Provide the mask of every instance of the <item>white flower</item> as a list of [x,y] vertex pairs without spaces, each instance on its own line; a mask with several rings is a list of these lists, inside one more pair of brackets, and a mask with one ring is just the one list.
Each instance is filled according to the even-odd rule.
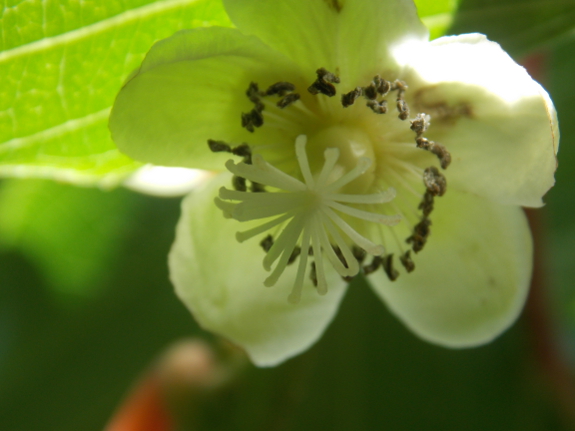
[[477,34],[441,38],[430,43],[411,0],[223,0],[236,29],[213,28],[184,31],[157,43],[119,94],[109,124],[117,146],[136,159],[160,165],[228,171],[212,179],[185,199],[170,260],[170,273],[177,292],[203,326],[243,346],[257,365],[274,365],[306,349],[318,339],[335,314],[349,279],[363,272],[378,295],[413,332],[431,342],[450,347],[476,346],[491,340],[513,323],[524,305],[531,274],[532,245],[529,230],[520,206],[540,206],[542,197],[553,184],[558,139],[557,116],[546,92],[496,44]]

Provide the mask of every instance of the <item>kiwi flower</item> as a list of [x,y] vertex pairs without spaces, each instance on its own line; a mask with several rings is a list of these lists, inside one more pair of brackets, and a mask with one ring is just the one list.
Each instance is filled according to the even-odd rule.
[[453,348],[476,346],[490,341],[513,323],[524,305],[532,270],[532,241],[522,207],[541,207],[543,194],[553,185],[559,136],[556,113],[547,93],[495,43],[478,34],[444,37],[431,42],[411,0],[223,0],[235,28],[214,27],[182,31],[154,45],[143,62],[120,91],[111,114],[110,127],[116,145],[132,158],[157,165],[197,168],[220,172],[184,199],[175,241],[169,257],[170,276],[178,294],[202,326],[243,346],[256,365],[272,366],[308,348],[319,338],[335,314],[349,282],[361,273],[389,309],[413,332],[427,341]]

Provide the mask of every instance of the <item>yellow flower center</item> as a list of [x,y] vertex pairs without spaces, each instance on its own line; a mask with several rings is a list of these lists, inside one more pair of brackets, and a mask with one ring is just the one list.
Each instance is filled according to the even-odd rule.
[[[289,301],[298,303],[309,262],[309,275],[320,294],[327,292],[325,259],[347,281],[361,272],[368,274],[382,267],[391,281],[400,274],[393,266],[393,253],[388,252],[389,247],[399,251],[401,263],[408,273],[415,269],[408,247],[417,253],[423,249],[429,235],[434,198],[445,193],[447,180],[434,165],[423,169],[403,155],[419,147],[436,155],[442,169],[446,169],[452,159],[449,152],[441,145],[427,139],[424,135],[430,124],[430,116],[420,112],[408,123],[409,108],[405,96],[408,85],[402,81],[387,81],[378,76],[364,87],[358,87],[342,96],[339,109],[348,111],[335,115],[333,99],[321,99],[312,107],[305,106],[311,97],[330,98],[336,95],[339,77],[322,68],[317,70],[317,79],[309,87],[303,98],[296,90],[296,86],[288,82],[278,82],[262,92],[255,83],[251,83],[246,93],[254,108],[242,116],[242,126],[251,132],[264,125],[269,117],[270,123],[286,127],[281,114],[284,109],[297,109],[297,115],[305,117],[306,133],[296,137],[293,149],[298,168],[288,172],[284,166],[294,166],[289,160],[271,163],[265,160],[258,148],[243,144],[234,147],[222,141],[208,141],[210,149],[215,152],[225,151],[244,158],[239,164],[230,159],[225,166],[233,175],[233,190],[222,188],[215,202],[225,216],[240,221],[262,220],[261,224],[236,234],[240,243],[260,235],[264,251],[263,268],[271,272],[263,284],[273,286],[290,263],[300,260]],[[395,107],[398,119],[386,118],[389,109],[387,100],[391,94],[395,94]],[[401,242],[395,227],[400,221],[409,228],[410,235]],[[426,187],[422,193],[413,187],[413,175]],[[362,265],[366,254],[373,256],[370,264]],[[404,193],[396,204],[396,188]],[[361,99],[366,99],[364,110],[358,104]],[[406,134],[411,134],[411,143],[405,142]],[[324,110],[318,116],[318,106]],[[273,96],[278,98],[276,103],[272,103]]]

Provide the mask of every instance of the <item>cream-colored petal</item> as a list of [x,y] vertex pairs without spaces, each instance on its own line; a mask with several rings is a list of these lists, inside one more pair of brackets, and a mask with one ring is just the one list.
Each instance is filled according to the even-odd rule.
[[274,287],[265,288],[263,282],[269,274],[262,268],[262,261],[265,255],[259,244],[260,239],[254,238],[240,244],[235,240],[235,232],[253,227],[254,223],[240,223],[232,219],[225,219],[213,203],[213,199],[222,185],[228,185],[231,180],[230,175],[222,174],[188,196],[182,203],[182,214],[176,230],[176,238],[169,256],[170,277],[179,296],[203,327],[225,337],[244,348],[255,364],[262,366],[273,366],[307,349],[320,337],[335,314],[345,291],[345,284],[334,271],[326,272],[329,285],[328,293],[320,297],[307,276],[299,304],[289,304],[288,299],[297,271],[297,261],[287,268]]
[[322,67],[340,75],[343,84],[349,86],[345,91],[351,90],[354,86],[365,85],[376,74],[381,73],[392,79],[397,71],[396,63],[390,53],[394,46],[407,40],[428,41],[428,31],[420,21],[413,1],[405,0],[224,0],[224,4],[232,20],[244,33],[256,35],[267,44],[284,53],[300,65],[304,74],[310,77],[310,85],[315,79],[315,70]]
[[230,154],[211,154],[207,144],[207,139],[224,140],[235,146],[243,142],[268,144],[282,141],[284,133],[276,128],[267,128],[266,133],[250,133],[241,126],[241,114],[254,108],[245,93],[251,81],[259,82],[263,89],[290,76],[293,65],[281,55],[266,46],[254,36],[245,36],[235,29],[212,27],[182,31],[154,45],[139,70],[124,86],[118,95],[111,114],[110,127],[114,141],[122,151],[135,159],[159,165],[221,170]]
[[409,50],[398,54],[416,70],[409,77],[412,111],[431,113],[431,127],[425,136],[442,143],[451,153],[453,161],[446,174],[451,188],[467,191],[507,204],[537,207],[542,205],[542,197],[554,183],[559,136],[556,112],[548,95],[542,87],[536,82],[495,43],[478,34],[439,38],[430,44],[426,50],[415,50],[408,56]]
[[369,277],[374,289],[392,311],[417,335],[426,340],[443,346],[456,348],[476,346],[489,342],[500,334],[514,322],[521,311],[527,296],[532,270],[532,241],[525,215],[519,207],[501,205],[472,195],[451,190],[445,196],[438,198],[432,216],[431,235],[424,249],[413,258],[417,269],[410,274],[403,272],[395,282],[390,282],[381,270]]

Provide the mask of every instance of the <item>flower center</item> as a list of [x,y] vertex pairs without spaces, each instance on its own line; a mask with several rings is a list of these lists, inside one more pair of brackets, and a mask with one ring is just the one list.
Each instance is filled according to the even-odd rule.
[[[322,164],[324,151],[329,148],[338,148],[340,156],[332,170],[331,174],[334,180],[352,169],[358,164],[359,160],[365,158],[375,161],[374,146],[366,132],[359,128],[355,127],[343,126],[336,125],[331,127],[323,128],[314,134],[309,136],[308,145],[308,154],[310,162],[310,169],[315,172],[320,170]],[[374,182],[375,163],[372,163],[365,173],[346,185],[342,191],[348,193],[365,193],[370,190]]]
[[[429,166],[424,169],[410,161],[404,154],[427,150],[444,170],[451,161],[451,155],[444,147],[424,136],[430,125],[430,116],[419,112],[411,122],[404,122],[410,115],[406,97],[407,85],[404,81],[386,81],[378,75],[364,87],[359,87],[341,96],[341,109],[350,108],[341,116],[333,114],[333,104],[327,104],[337,93],[335,85],[340,83],[339,77],[321,67],[317,72],[317,78],[302,95],[296,92],[296,86],[288,82],[277,82],[261,92],[257,84],[251,83],[245,94],[253,105],[251,112],[241,113],[242,126],[252,133],[270,120],[269,127],[274,127],[274,120],[284,132],[287,122],[281,121],[283,109],[298,109],[291,118],[306,117],[292,126],[306,131],[281,153],[289,157],[272,164],[265,160],[258,148],[243,144],[234,147],[222,141],[208,140],[209,148],[215,152],[228,152],[243,159],[239,164],[230,159],[225,166],[233,175],[233,190],[221,188],[215,202],[225,216],[243,222],[258,220],[263,222],[236,235],[238,241],[242,242],[257,236],[264,236],[260,243],[265,252],[263,267],[272,273],[264,281],[265,286],[273,286],[288,266],[300,258],[289,302],[297,303],[300,298],[306,271],[320,294],[327,292],[325,259],[347,282],[361,271],[366,275],[382,267],[390,280],[395,280],[400,273],[393,267],[393,254],[390,249],[398,251],[400,261],[408,273],[416,268],[409,252],[417,253],[423,249],[429,236],[435,197],[444,195],[446,188],[446,179],[436,166]],[[395,97],[397,118],[390,129],[390,120],[383,120],[390,109],[387,100],[392,93]],[[425,187],[423,194],[412,185],[414,174]],[[404,243],[399,239],[398,232],[410,232]],[[306,101],[319,98],[313,107],[306,107]],[[367,254],[372,256],[371,263],[362,265]],[[357,104],[362,97],[366,100],[364,109]],[[395,201],[396,189],[400,191],[402,199]],[[319,116],[318,107],[329,107]],[[297,169],[285,167],[293,165],[294,153]],[[401,220],[404,227],[396,226]]]

